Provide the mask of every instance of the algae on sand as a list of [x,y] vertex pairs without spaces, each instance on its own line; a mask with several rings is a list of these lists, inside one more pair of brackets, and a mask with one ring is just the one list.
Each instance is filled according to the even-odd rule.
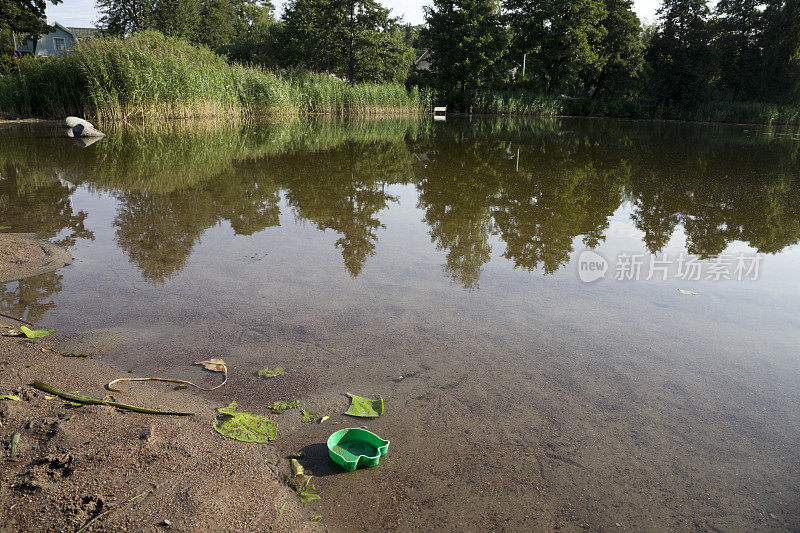
[[295,408],[299,408],[299,400],[294,400],[288,402],[280,401],[276,401],[267,406],[273,413],[278,414],[282,414],[284,411]]
[[301,417],[302,415],[301,422],[304,423],[310,423],[314,422],[317,418],[318,414],[315,412],[303,409],[301,411]]
[[283,368],[279,366],[274,368],[275,369],[270,370],[268,366],[265,366],[264,368],[258,371],[258,375],[262,377],[269,378],[275,377],[281,375],[285,375],[286,373]]

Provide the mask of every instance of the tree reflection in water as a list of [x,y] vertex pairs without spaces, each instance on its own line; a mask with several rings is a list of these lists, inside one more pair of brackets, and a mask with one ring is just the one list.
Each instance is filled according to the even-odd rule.
[[[444,273],[466,289],[477,289],[483,267],[491,260],[493,238],[503,244],[502,255],[518,268],[553,273],[568,262],[576,239],[592,249],[605,240],[610,218],[625,201],[630,203],[633,224],[643,233],[644,246],[653,254],[663,250],[679,227],[686,233],[688,252],[704,257],[719,255],[733,241],[743,241],[761,252],[775,253],[800,240],[800,199],[797,149],[788,139],[764,135],[749,137],[735,127],[594,121],[490,119],[433,124],[425,119],[358,122],[301,121],[235,126],[172,124],[113,131],[101,142],[75,153],[54,140],[35,138],[11,144],[8,130],[0,131],[0,219],[17,231],[33,232],[69,245],[94,235],[83,226],[87,214],[71,210],[69,181],[112,194],[119,200],[114,223],[117,242],[145,278],[160,283],[180,272],[204,231],[226,220],[237,235],[251,235],[280,224],[282,198],[298,221],[308,221],[321,231],[333,230],[346,270],[356,278],[375,251],[383,223],[380,216],[398,199],[387,192],[389,186],[401,184],[415,188],[432,243],[445,253]],[[3,302],[27,300],[21,293]]]

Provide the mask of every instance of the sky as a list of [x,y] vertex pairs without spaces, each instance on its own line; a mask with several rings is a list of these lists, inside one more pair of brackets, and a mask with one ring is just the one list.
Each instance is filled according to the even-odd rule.
[[[48,3],[47,8],[48,23],[58,22],[69,27],[93,27],[99,18],[99,16],[95,9],[95,0],[64,0],[61,4],[54,6]],[[423,18],[422,6],[430,4],[430,1],[394,0],[383,0],[382,4],[391,9],[393,16],[402,16],[404,21],[415,24],[422,23]],[[654,20],[656,10],[660,4],[661,0],[634,0],[634,6],[639,18],[646,22]],[[283,0],[273,0],[276,6],[278,14],[282,11]]]

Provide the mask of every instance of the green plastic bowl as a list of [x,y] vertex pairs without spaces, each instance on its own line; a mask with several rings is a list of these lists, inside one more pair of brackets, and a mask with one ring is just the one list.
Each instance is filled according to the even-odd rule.
[[353,471],[360,467],[372,467],[377,466],[381,456],[387,453],[390,441],[386,440],[371,432],[360,428],[346,428],[333,433],[328,439],[327,443],[330,458],[346,470]]

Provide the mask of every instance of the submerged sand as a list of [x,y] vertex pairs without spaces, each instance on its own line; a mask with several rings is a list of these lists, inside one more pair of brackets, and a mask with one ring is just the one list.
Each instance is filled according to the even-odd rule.
[[0,283],[21,279],[54,271],[72,263],[72,256],[68,251],[44,240],[36,239],[33,235],[16,233],[0,233]]

